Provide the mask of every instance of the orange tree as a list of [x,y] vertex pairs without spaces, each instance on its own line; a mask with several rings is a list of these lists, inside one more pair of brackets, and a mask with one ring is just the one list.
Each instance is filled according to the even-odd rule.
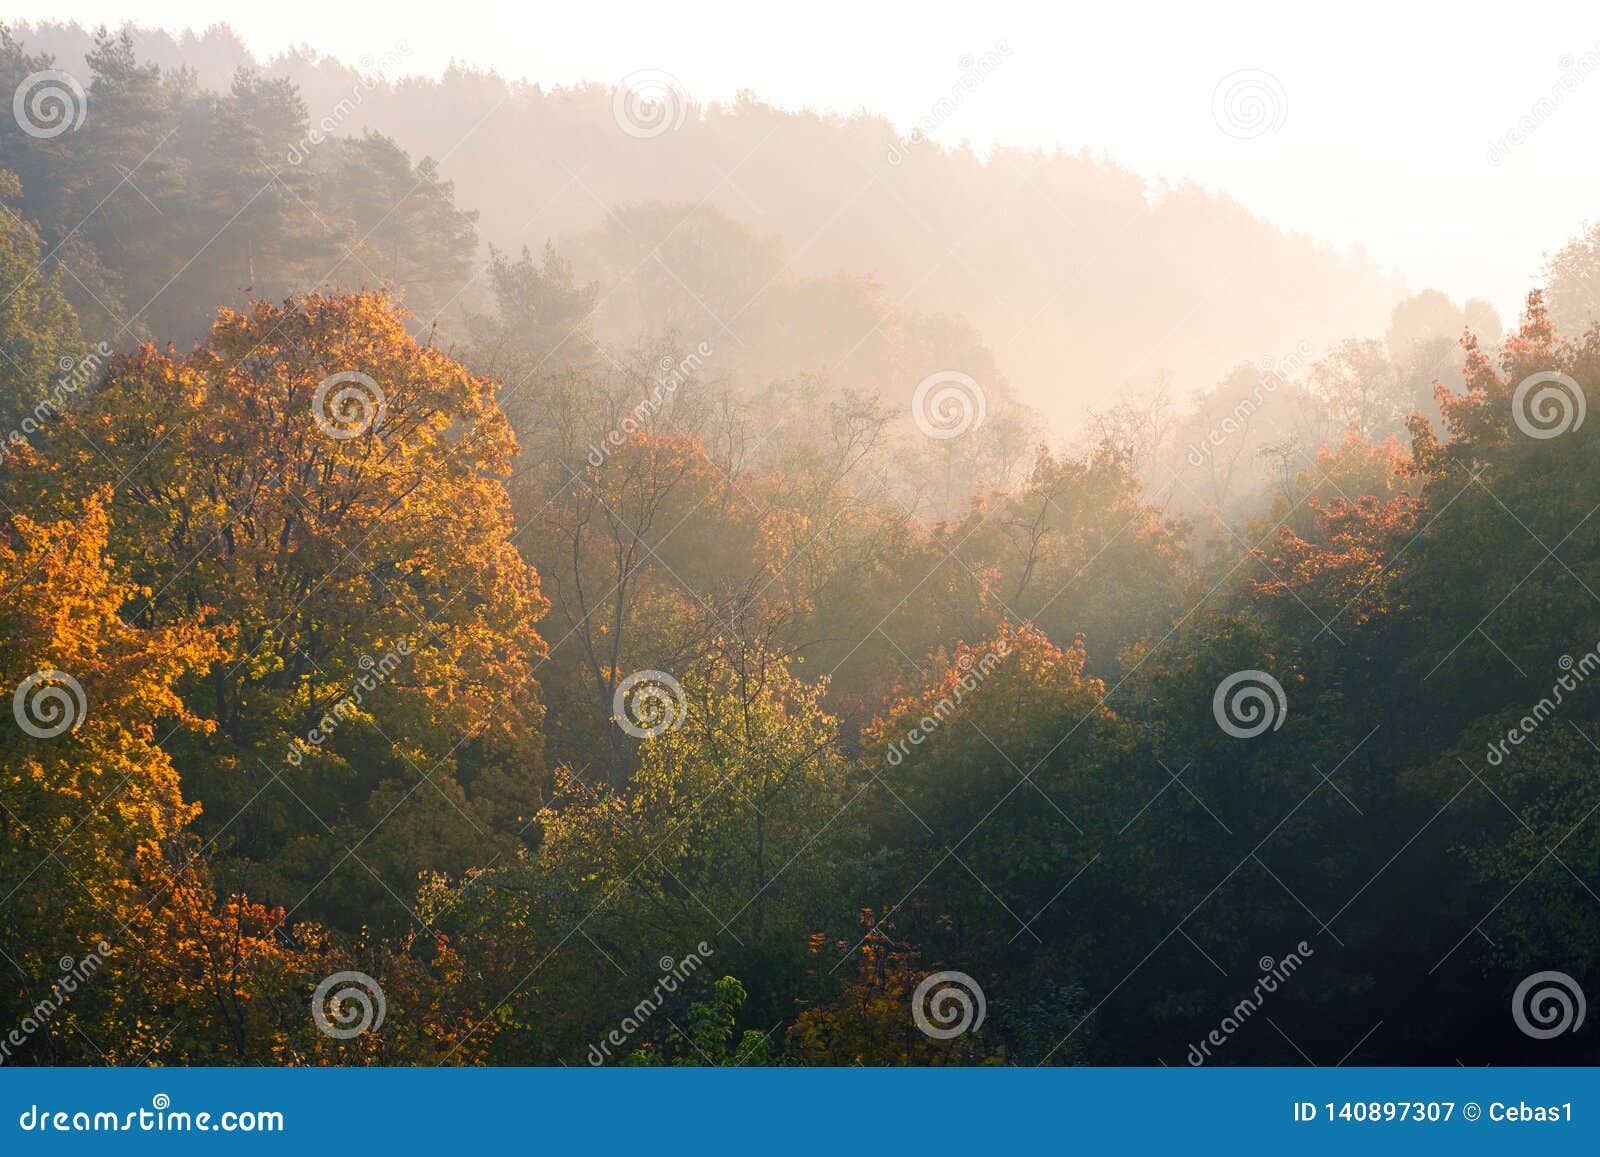
[[488,382],[407,333],[402,313],[380,294],[312,295],[220,313],[208,339],[183,358],[147,346],[115,359],[94,398],[60,422],[45,453],[19,456],[15,490],[30,508],[67,510],[85,490],[113,485],[112,551],[124,576],[144,589],[121,609],[127,620],[152,629],[207,612],[232,628],[222,659],[180,684],[185,703],[215,719],[216,733],[180,748],[186,788],[206,806],[207,828],[238,861],[268,863],[249,882],[257,898],[346,924],[396,921],[421,868],[463,871],[510,847],[537,809],[541,789],[535,666],[545,648],[533,625],[546,608],[534,570],[517,554],[503,485],[516,445]]
[[209,725],[189,712],[172,687],[219,656],[218,638],[189,615],[145,630],[121,621],[118,607],[140,594],[115,577],[104,552],[109,532],[103,494],[81,506],[76,522],[41,523],[17,514],[0,533],[0,684],[8,705],[0,720],[0,952],[10,964],[0,985],[0,1019],[26,1034],[25,1056],[42,1061],[84,1051],[76,1028],[109,1002],[102,971],[113,975],[148,947],[139,925],[152,891],[140,864],[180,837],[199,809],[183,799],[176,770],[161,742],[184,728],[203,732]]

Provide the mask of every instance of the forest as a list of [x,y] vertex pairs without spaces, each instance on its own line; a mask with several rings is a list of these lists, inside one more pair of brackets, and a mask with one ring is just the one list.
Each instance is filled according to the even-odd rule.
[[[1582,993],[1600,992],[1600,603],[1600,420],[1583,420],[1600,382],[1600,226],[1574,232],[1516,318],[1393,279],[1196,188],[1160,188],[1090,156],[971,153],[900,139],[883,120],[780,111],[751,96],[659,130],[602,88],[542,90],[462,68],[437,81],[399,79],[405,49],[363,71],[309,54],[257,62],[234,37],[0,25],[0,210],[0,1020],[3,1065],[555,1065],[706,1066],[1596,1064]],[[1262,288],[1158,352],[1158,341],[1210,297],[1219,267]],[[480,108],[497,119],[455,155]],[[1124,250],[1096,249],[1132,216]]]

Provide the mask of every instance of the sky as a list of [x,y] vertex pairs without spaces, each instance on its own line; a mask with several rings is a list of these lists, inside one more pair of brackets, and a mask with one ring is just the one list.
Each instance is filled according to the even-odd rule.
[[[639,70],[664,70],[697,101],[727,100],[744,88],[781,107],[879,111],[904,130],[931,116],[937,141],[1090,149],[1150,178],[1193,181],[1224,192],[1274,222],[1344,248],[1357,247],[1417,288],[1440,287],[1457,300],[1484,297],[1511,321],[1548,255],[1600,213],[1600,4],[1575,2],[1474,8],[1457,4],[1346,3],[1337,7],[1219,2],[1209,4],[941,3],[668,4],[615,0],[601,4],[416,3],[334,4],[289,0],[223,9],[200,0],[12,0],[5,18],[204,29],[220,12],[259,56],[300,44],[352,62],[407,46],[404,70],[436,75],[453,60],[548,85],[594,80],[612,84]],[[957,88],[966,60],[999,59],[947,115],[934,116],[935,105]]]

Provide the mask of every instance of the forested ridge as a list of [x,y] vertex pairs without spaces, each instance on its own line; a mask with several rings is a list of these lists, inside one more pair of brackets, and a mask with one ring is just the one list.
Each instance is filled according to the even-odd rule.
[[[0,598],[0,795],[0,1036],[6,1064],[761,1065],[1594,1063],[1595,1033],[1532,1036],[1507,1006],[1531,974],[1600,975],[1600,470],[1600,423],[1583,418],[1600,381],[1600,335],[1587,294],[1600,268],[1592,232],[1562,251],[1514,324],[1430,290],[1401,299],[1358,270],[1339,291],[1369,293],[1325,346],[1245,346],[1215,386],[1185,400],[1156,384],[1098,394],[1074,437],[1053,440],[1026,393],[1009,383],[986,317],[910,307],[871,276],[800,272],[772,235],[691,194],[618,195],[600,224],[501,247],[482,217],[550,193],[530,160],[490,206],[443,178],[438,163],[377,132],[325,134],[293,80],[246,65],[223,88],[141,57],[129,35],[100,32],[88,57],[82,125],[46,135],[0,118]],[[0,30],[0,89],[10,92],[61,62]],[[968,987],[950,1003],[925,1009],[929,979],[950,972]],[[1060,356],[1048,372],[1064,384],[1103,371]],[[929,165],[984,163],[920,145]]]
[[[778,109],[749,91],[719,103],[676,92],[671,130],[642,140],[616,129],[614,83],[546,86],[456,65],[437,78],[409,75],[421,38],[385,33],[359,61],[339,61],[304,47],[269,60],[255,58],[227,27],[198,34],[131,28],[140,58],[188,74],[197,89],[227,93],[240,66],[295,85],[310,112],[309,123],[357,139],[368,130],[388,136],[414,157],[431,156],[473,212],[483,241],[513,253],[553,237],[582,279],[607,283],[592,322],[613,342],[678,323],[733,335],[722,355],[758,378],[827,369],[834,380],[889,389],[904,376],[888,334],[864,336],[840,320],[868,314],[892,330],[896,313],[961,315],[983,333],[1026,402],[1064,430],[1077,424],[1084,403],[1104,407],[1124,391],[1171,378],[1182,391],[1205,386],[1238,361],[1379,329],[1406,289],[1359,252],[1335,252],[1313,238],[1282,231],[1224,194],[1188,182],[1145,179],[1107,156],[976,144],[946,149],[903,137],[882,117],[861,109],[832,112]],[[959,105],[989,78],[1004,79],[1022,46],[1001,42],[949,63],[948,90],[928,93],[935,112]],[[92,32],[75,25],[43,24],[20,31],[23,40],[71,70],[93,49]],[[679,206],[648,215],[629,210],[638,201]],[[447,294],[416,310],[427,317]],[[471,304],[481,281],[454,304]]]

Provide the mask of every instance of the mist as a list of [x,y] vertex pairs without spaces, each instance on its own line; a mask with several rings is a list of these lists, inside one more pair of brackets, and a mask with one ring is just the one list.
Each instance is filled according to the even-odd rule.
[[[809,21],[790,46],[665,38],[651,66],[612,67],[654,25],[563,12],[536,46],[480,10],[299,25],[280,12],[216,22],[85,5],[0,31],[0,437],[0,902],[0,1061],[34,1066],[998,1066],[1594,1064],[1581,993],[1600,981],[1598,809],[1600,500],[1588,399],[1600,388],[1600,232],[1572,190],[1511,189],[1580,135],[1597,51],[1575,39],[1541,92],[1547,36],[1518,29],[1477,96],[1426,103],[1425,77],[1372,77],[1342,62],[1343,105],[1305,33],[1184,14],[1136,35],[1122,14],[1086,18],[1078,38],[999,10],[897,29]],[[1423,53],[1434,25],[1410,13],[1375,31],[1340,22],[1328,45],[1371,37],[1373,61]]]

